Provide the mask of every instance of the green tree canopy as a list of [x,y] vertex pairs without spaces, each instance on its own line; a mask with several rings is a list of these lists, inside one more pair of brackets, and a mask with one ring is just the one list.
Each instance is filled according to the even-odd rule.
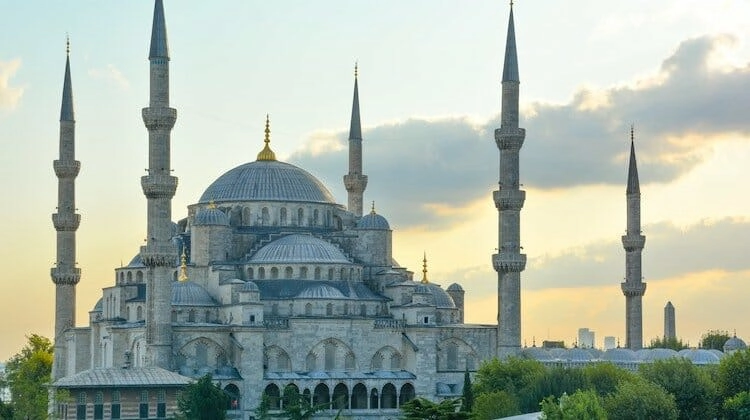
[[460,410],[461,403],[461,399],[447,399],[436,403],[420,397],[409,401],[400,407],[404,415],[404,420],[464,420],[470,418],[470,414]]
[[634,374],[611,363],[607,362],[589,364],[582,368],[588,384],[590,388],[596,391],[600,396],[604,396],[613,393],[620,383],[634,379]]
[[634,380],[622,382],[617,388],[615,392],[603,398],[603,405],[607,414],[607,418],[611,420],[647,420],[651,419],[670,420],[676,420],[678,413],[674,398],[661,387],[637,376]]
[[552,396],[546,398],[541,402],[542,412],[542,418],[548,420],[599,420],[607,418],[606,413],[600,402],[599,398],[595,390],[579,390],[570,395],[564,394],[558,399]]
[[222,420],[226,419],[226,411],[229,400],[228,395],[217,385],[213,384],[211,375],[207,374],[196,381],[189,384],[185,388],[179,395],[177,400],[178,410],[186,420],[201,420],[205,419]]
[[668,338],[653,338],[650,343],[648,347],[652,349],[656,348],[660,348],[671,349],[677,351],[688,348],[688,347],[682,340],[675,337]]
[[502,390],[515,397],[521,412],[530,412],[537,411],[541,400],[545,395],[539,396],[535,389],[537,383],[546,373],[546,368],[538,361],[529,359],[511,358],[502,361],[495,359],[486,362],[481,365],[475,377],[474,392],[478,395],[475,399],[475,404],[479,394]]
[[746,391],[743,391],[725,400],[723,404],[722,418],[728,420],[750,420],[750,392]]
[[471,412],[473,407],[474,397],[473,391],[473,387],[468,369],[468,367],[465,371],[463,387],[462,394],[462,404],[461,409],[462,411]]
[[741,392],[750,390],[750,348],[749,350],[737,351],[722,358],[719,365],[716,375],[716,379],[720,394],[724,399],[729,398]]
[[475,398],[472,412],[473,418],[480,420],[489,420],[521,414],[516,397],[508,392],[501,390],[478,394]]
[[695,419],[709,419],[715,417],[717,409],[715,403],[717,395],[716,385],[712,382],[707,373],[694,365],[689,360],[682,358],[672,358],[664,360],[658,360],[648,364],[642,364],[639,370],[641,375],[646,379],[660,386],[674,396],[678,411],[678,418],[686,420]]
[[710,330],[703,334],[699,343],[699,348],[710,349],[715,349],[723,352],[723,346],[726,342],[731,336],[727,331],[721,330]]
[[41,419],[46,418],[48,402],[48,391],[46,387],[50,380],[53,358],[53,347],[51,341],[47,338],[37,334],[27,335],[27,343],[20,352],[14,355],[6,364],[6,380],[10,389],[12,400],[12,408],[15,418],[22,418]]
[[283,394],[283,408],[282,413],[277,417],[280,417],[291,420],[307,420],[313,417],[314,414],[328,407],[330,404],[323,404],[313,405],[309,399],[302,396],[296,386],[289,385],[285,387]]

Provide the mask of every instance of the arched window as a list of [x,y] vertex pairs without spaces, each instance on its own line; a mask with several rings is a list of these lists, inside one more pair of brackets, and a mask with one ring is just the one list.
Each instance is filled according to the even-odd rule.
[[178,311],[172,310],[171,313],[171,321],[172,323],[176,323],[178,319],[177,312]]
[[287,279],[292,279],[293,277],[293,271],[292,267],[287,266],[285,269],[285,273],[284,278]]
[[348,315],[349,313],[349,305],[348,303],[344,303],[343,308],[343,313],[344,315]]
[[278,305],[277,303],[273,303],[271,309],[271,314],[274,316],[278,316]]
[[125,282],[124,272],[120,272],[119,274],[120,282],[123,283]]
[[211,321],[211,314],[209,310],[206,310],[205,313],[205,321],[206,323],[210,323]]
[[111,396],[111,419],[120,419],[120,390],[113,390]]
[[130,306],[126,306],[125,310],[126,314],[126,320],[129,321],[130,321],[130,315],[131,317],[130,310]]
[[86,392],[79,392],[77,400],[76,415],[77,419],[86,419],[86,414],[87,396]]
[[399,404],[400,408],[404,404],[414,399],[415,397],[415,390],[412,384],[406,382],[401,388],[399,399]]
[[343,383],[339,383],[334,387],[332,401],[334,409],[349,409],[349,395],[347,386]]
[[195,311],[194,309],[190,309],[188,312],[188,322],[195,322]]
[[383,361],[383,357],[381,353],[379,352],[374,355],[371,362],[372,366],[372,370],[381,370],[382,368]]
[[250,280],[254,279],[254,272],[252,267],[248,267],[247,270],[247,276],[248,280]]
[[277,369],[275,369],[279,372],[286,372],[291,371],[291,362],[289,357],[286,353],[282,352],[279,352],[277,358]]
[[303,226],[304,224],[304,210],[301,208],[299,208],[297,212],[297,225],[299,226]]
[[446,360],[447,358],[446,366],[447,370],[458,370],[458,346],[454,343],[449,343],[447,346],[447,355]]
[[328,404],[330,404],[330,395],[328,386],[322,383],[320,383],[315,387],[313,395],[313,405],[325,405],[325,408],[328,408]]
[[262,280],[265,279],[265,271],[264,267],[259,267],[258,270],[258,278]]
[[280,392],[279,387],[274,384],[269,384],[265,389],[264,393],[268,397],[269,405],[271,410],[279,410],[281,407],[280,402],[281,404]]
[[333,305],[330,303],[329,302],[326,306],[326,315],[328,316],[332,316],[333,314]]
[[318,226],[319,224],[319,212],[316,208],[313,212],[313,224],[314,226]]
[[400,370],[401,368],[401,358],[400,354],[396,353],[391,354],[390,363],[390,369],[393,370]]
[[270,220],[269,215],[269,211],[267,207],[263,207],[261,212],[262,216],[261,215],[262,226],[266,226],[269,225]]
[[229,397],[228,401],[227,410],[240,410],[240,392],[238,387],[234,384],[228,384],[224,389],[225,394]]
[[333,280],[334,274],[334,270],[333,268],[329,268],[328,273],[328,280]]
[[365,385],[361,383],[357,383],[352,390],[351,403],[351,409],[367,409],[368,405],[367,390]]
[[104,406],[103,405],[103,392],[99,391],[95,393],[94,402],[94,418],[95,420],[99,420],[104,418],[103,411]]
[[308,269],[307,267],[300,267],[300,279],[307,279]]
[[271,279],[277,279],[279,271],[277,267],[272,267],[271,270]]
[[248,226],[252,225],[251,212],[250,208],[248,207],[244,207],[242,211],[242,219],[243,225]]
[[307,355],[306,360],[306,369],[309,373],[316,370],[317,358],[315,354],[311,352]]
[[349,371],[353,371],[355,368],[355,359],[354,354],[350,352],[346,355],[345,360],[344,367],[345,365],[345,370]]
[[139,283],[143,283],[143,272],[139,270],[139,271],[136,272],[136,282]]
[[157,396],[157,413],[156,417],[160,419],[166,418],[166,393],[163,389],[158,391]]
[[132,283],[133,278],[132,273],[133,272],[128,271],[126,277],[127,275],[127,283]]
[[138,305],[136,309],[137,321],[139,321],[143,320],[143,313],[142,306]]
[[381,398],[381,408],[386,409],[393,409],[397,408],[397,398],[396,389],[394,385],[388,382],[383,388]]
[[282,226],[286,226],[287,224],[287,209],[285,208],[281,208],[280,211],[280,225]]
[[141,391],[139,409],[139,416],[141,419],[145,419],[149,418],[149,394],[147,390]]
[[316,280],[320,280],[321,276],[321,271],[320,267],[315,267],[314,272],[314,279]]
[[378,409],[380,408],[379,399],[379,393],[377,389],[373,388],[370,393],[370,409]]
[[365,317],[367,314],[367,309],[365,304],[361,304],[360,307],[360,316],[361,316]]
[[345,275],[346,271],[345,268],[341,268],[340,271],[340,280],[346,280]]
[[305,315],[308,316],[312,316],[312,305],[311,303],[307,303],[305,306]]
[[336,347],[335,343],[331,342],[327,342],[325,345],[325,370],[330,371],[334,370],[336,366]]

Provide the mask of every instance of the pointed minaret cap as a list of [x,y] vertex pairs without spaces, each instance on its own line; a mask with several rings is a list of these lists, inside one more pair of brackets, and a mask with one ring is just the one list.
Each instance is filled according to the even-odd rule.
[[635,127],[631,126],[631,147],[629,164],[627,186],[626,193],[629,194],[636,193],[640,193],[639,182],[634,144],[634,128]]
[[271,150],[269,145],[270,141],[270,121],[268,113],[266,117],[265,129],[264,148],[258,153],[257,158],[258,161],[276,161],[275,153]]
[[160,58],[165,58],[169,60],[166,26],[163,4],[163,0],[156,0],[154,8],[152,29],[149,59]]
[[60,118],[60,121],[74,121],[74,112],[72,92],[72,87],[70,69],[70,61],[69,57],[70,53],[70,42],[68,37],[66,43],[66,62],[64,80],[62,99]]
[[426,251],[423,255],[423,268],[422,273],[423,271],[423,277],[421,281],[422,284],[428,284],[429,282],[427,276],[427,266]]
[[516,82],[520,82],[518,67],[517,52],[515,36],[513,12],[513,3],[511,0],[510,6],[511,4],[509,19],[504,62],[502,82],[511,81]]
[[362,139],[360,117],[358,93],[358,63],[355,62],[355,79],[352,110],[351,118],[349,139]]

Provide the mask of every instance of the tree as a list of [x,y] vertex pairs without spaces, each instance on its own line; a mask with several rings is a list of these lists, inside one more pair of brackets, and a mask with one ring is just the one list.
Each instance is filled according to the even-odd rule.
[[476,374],[474,388],[476,404],[480,394],[504,390],[515,398],[521,412],[532,412],[537,411],[541,400],[534,391],[533,387],[537,380],[545,374],[545,367],[537,360],[514,358],[512,357],[503,361],[493,359],[482,364]]
[[447,399],[436,403],[420,397],[409,401],[401,406],[401,409],[404,414],[404,420],[465,420],[470,418],[470,413],[460,410],[461,403],[461,399]]
[[717,409],[716,404],[717,389],[706,373],[686,359],[682,358],[673,358],[664,360],[658,360],[648,364],[641,364],[639,371],[643,378],[662,387],[674,397],[678,412],[678,418],[687,420],[694,419],[709,419],[715,417]]
[[723,346],[726,342],[731,336],[727,331],[721,330],[710,330],[703,334],[698,347],[705,349],[715,349],[723,352]]
[[515,396],[504,390],[498,390],[496,391],[483,393],[479,394],[475,397],[473,409],[472,413],[475,418],[481,420],[489,420],[516,415],[522,413],[519,409],[518,402]]
[[537,376],[534,383],[524,390],[519,398],[520,400],[521,409],[527,412],[536,411],[544,398],[550,396],[558,398],[565,394],[572,394],[578,390],[587,388],[588,384],[583,369],[577,368],[553,367],[546,370],[543,375]]
[[628,420],[667,419],[676,420],[678,413],[674,398],[661,387],[637,376],[634,380],[622,382],[617,388],[615,392],[603,398],[603,406],[607,414],[607,418],[611,420]]
[[226,409],[229,402],[229,397],[218,385],[213,384],[211,375],[207,374],[196,381],[188,384],[178,397],[177,404],[179,412],[188,420],[198,420],[207,419],[224,420],[226,417]]
[[750,420],[750,393],[747,391],[743,391],[725,400],[723,406],[722,418],[729,420]]
[[309,399],[300,394],[298,388],[295,386],[289,385],[285,387],[283,394],[283,408],[282,413],[278,416],[291,420],[307,420],[313,417],[314,414],[328,407],[330,404],[323,404],[313,405]]
[[461,410],[467,412],[471,412],[472,410],[474,398],[471,379],[468,368],[465,371],[462,398],[462,403]]
[[558,401],[555,397],[551,396],[544,399],[541,404],[542,412],[542,419],[553,420],[574,420],[607,419],[606,413],[599,400],[596,391],[592,390],[578,390],[571,395],[563,394]]
[[611,363],[607,362],[605,363],[595,363],[589,364],[582,368],[584,374],[587,380],[588,386],[596,391],[602,397],[614,392],[619,384],[625,381],[633,380],[634,374]]
[[652,349],[656,348],[660,348],[671,349],[677,351],[688,348],[688,347],[682,340],[675,337],[666,338],[657,338],[652,339],[648,347]]
[[744,350],[735,352],[722,358],[718,367],[716,379],[720,395],[725,399],[732,397],[741,392],[750,390],[750,350]]
[[13,417],[13,408],[11,404],[10,403],[6,403],[1,400],[0,401],[0,419],[12,419]]
[[50,380],[53,358],[53,347],[51,342],[48,338],[35,334],[27,336],[27,343],[20,352],[16,354],[7,362],[5,379],[9,386],[12,399],[12,410],[16,418],[24,418],[39,419],[46,418],[48,405],[48,391],[46,387]]

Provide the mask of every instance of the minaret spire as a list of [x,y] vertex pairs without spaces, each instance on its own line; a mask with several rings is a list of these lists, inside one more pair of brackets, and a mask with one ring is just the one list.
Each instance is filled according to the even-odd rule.
[[75,326],[76,284],[80,281],[81,271],[76,266],[76,232],[80,223],[80,215],[75,212],[75,180],[80,170],[80,162],[75,159],[75,126],[70,65],[70,43],[68,38],[66,42],[66,60],[60,119],[59,150],[59,159],[53,162],[53,167],[58,180],[58,199],[57,212],[52,215],[53,224],[57,232],[57,254],[55,267],[51,268],[51,277],[56,287],[55,329],[54,333],[55,347],[52,376],[53,380],[67,375],[66,369],[67,349],[63,334],[66,330]]
[[642,299],[646,289],[646,283],[642,282],[642,253],[645,243],[645,237],[641,233],[640,210],[640,192],[634,143],[634,129],[631,125],[631,146],[626,193],[627,225],[626,233],[622,238],[623,246],[626,252],[626,271],[625,282],[621,283],[621,288],[626,299],[626,347],[635,350],[642,348],[643,343],[642,332]]
[[367,176],[362,174],[362,140],[360,116],[358,88],[358,64],[355,62],[355,79],[349,138],[349,170],[348,174],[344,176],[344,181],[345,187],[348,193],[348,210],[355,214],[356,216],[361,217],[363,213],[363,193],[367,185]]
[[149,357],[148,364],[170,370],[172,349],[171,316],[171,294],[172,272],[177,263],[177,250],[172,241],[171,201],[177,189],[177,178],[171,175],[171,159],[170,152],[171,130],[176,120],[176,110],[169,106],[169,59],[164,10],[162,0],[155,0],[151,41],[149,57],[150,65],[150,94],[149,107],[142,109],[142,117],[148,132],[149,161],[148,174],[141,178],[142,189],[147,199],[147,244],[141,248],[141,256],[148,270],[147,287],[147,295],[146,338]]
[[511,4],[502,81],[502,96],[501,127],[495,130],[495,140],[500,154],[499,189],[493,192],[493,197],[498,213],[498,252],[493,255],[493,266],[498,274],[498,357],[507,357],[517,354],[521,347],[520,272],[525,269],[526,255],[521,253],[520,236],[520,213],[525,200],[525,191],[519,189],[519,153],[525,138],[525,130],[519,127],[519,79],[512,4]]

